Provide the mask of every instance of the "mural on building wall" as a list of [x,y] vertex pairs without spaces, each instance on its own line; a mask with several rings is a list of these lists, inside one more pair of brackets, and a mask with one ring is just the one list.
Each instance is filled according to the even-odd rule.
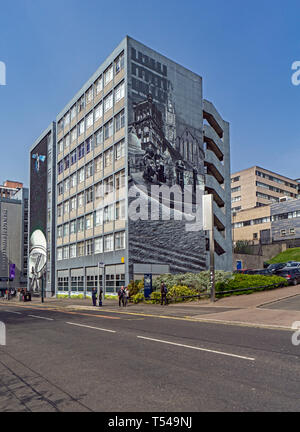
[[47,159],[45,155],[47,155],[47,151],[49,135],[42,139],[38,145],[31,151],[30,156],[30,244],[28,266],[28,272],[30,280],[30,290],[37,293],[40,291],[41,279],[46,269],[47,255],[47,199],[48,195],[47,180]]
[[[129,189],[133,186],[140,188],[142,195],[146,189],[150,193],[151,186],[178,186],[182,191],[182,195],[187,193],[187,186],[193,195],[200,189],[204,190],[204,157],[202,131],[202,81],[193,74],[156,53],[131,41],[129,49],[128,69],[129,73],[128,86],[128,161]],[[204,232],[186,233],[184,220],[142,220],[134,221],[129,219],[129,248],[130,264],[140,263],[169,264],[171,272],[186,271],[200,271],[206,265]],[[145,206],[151,205],[147,197],[145,197]],[[169,207],[175,208],[170,198]],[[160,199],[152,194],[151,199]],[[195,196],[189,198],[195,203]],[[164,207],[160,210],[164,214]]]

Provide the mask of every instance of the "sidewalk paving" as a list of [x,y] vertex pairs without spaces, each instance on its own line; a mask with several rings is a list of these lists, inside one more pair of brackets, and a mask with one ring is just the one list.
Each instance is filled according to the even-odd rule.
[[300,285],[275,289],[275,290],[259,292],[248,295],[233,296],[220,299],[213,303],[208,299],[193,302],[172,304],[165,306],[146,304],[129,304],[127,308],[119,308],[117,300],[104,300],[102,308],[91,306],[91,299],[67,299],[47,298],[43,304],[38,298],[28,303],[21,303],[14,299],[8,302],[4,300],[0,301],[6,303],[25,306],[25,305],[43,308],[75,310],[80,310],[134,314],[141,314],[145,316],[156,316],[174,318],[188,318],[194,321],[205,322],[210,322],[273,328],[287,329],[291,330],[292,324],[296,321],[300,321],[300,310],[282,310],[274,305],[272,309],[263,308],[271,303],[295,296],[300,295]]

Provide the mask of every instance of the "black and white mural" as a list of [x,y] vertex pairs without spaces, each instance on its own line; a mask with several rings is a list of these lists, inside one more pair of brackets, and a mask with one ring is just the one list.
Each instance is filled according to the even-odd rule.
[[[171,272],[199,271],[205,268],[206,263],[205,250],[205,240],[203,231],[186,232],[186,221],[175,218],[168,220],[164,216],[164,210],[175,209],[171,198],[168,203],[161,203],[159,221],[150,217],[151,200],[160,200],[160,196],[151,194],[152,186],[166,186],[170,188],[176,186],[182,193],[182,201],[187,193],[191,194],[190,199],[195,203],[196,190],[204,190],[204,156],[202,130],[202,81],[200,77],[146,47],[131,40],[129,44],[128,71],[128,180],[129,192],[132,187],[140,189],[145,198],[144,206],[149,208],[149,218],[145,220],[131,220],[129,211],[129,253],[131,270],[134,264],[169,264]],[[177,205],[177,211],[182,209]]]

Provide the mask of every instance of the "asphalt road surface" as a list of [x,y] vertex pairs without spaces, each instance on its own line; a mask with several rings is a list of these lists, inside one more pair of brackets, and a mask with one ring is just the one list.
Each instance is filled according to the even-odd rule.
[[31,411],[166,412],[247,411],[300,411],[300,346],[294,346],[291,341],[292,332],[286,331],[193,322],[184,319],[149,317],[124,313],[98,312],[71,312],[55,310],[41,310],[30,307],[11,306],[7,304],[0,307],[0,320],[6,324],[6,346],[0,346],[0,412]]
[[267,305],[261,306],[265,309],[272,309],[285,310],[289,310],[300,311],[300,294],[296,296],[290,297],[286,299],[274,302]]

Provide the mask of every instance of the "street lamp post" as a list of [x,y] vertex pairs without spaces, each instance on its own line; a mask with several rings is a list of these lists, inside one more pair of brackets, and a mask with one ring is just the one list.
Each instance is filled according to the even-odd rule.
[[215,302],[215,259],[214,255],[215,251],[214,242],[214,225],[213,202],[213,195],[209,194],[203,196],[203,228],[205,231],[209,231],[209,238],[210,260],[210,275],[211,297],[211,302]]

